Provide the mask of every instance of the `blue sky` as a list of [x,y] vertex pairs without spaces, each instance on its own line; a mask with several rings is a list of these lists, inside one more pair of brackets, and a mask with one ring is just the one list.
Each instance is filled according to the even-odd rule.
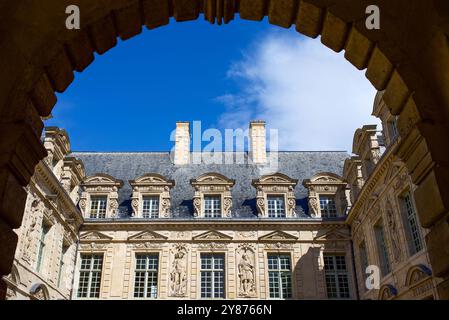
[[279,130],[280,150],[351,150],[353,130],[367,123],[378,123],[370,116],[375,91],[363,75],[348,63],[341,54],[336,54],[315,40],[304,38],[292,29],[287,30],[267,24],[236,20],[225,26],[211,25],[201,19],[193,22],[171,23],[167,26],[149,31],[145,29],[142,34],[119,44],[102,56],[96,56],[94,63],[83,72],[75,74],[75,80],[65,93],[60,94],[51,120],[46,121],[46,125],[54,125],[65,128],[69,134],[73,151],[169,151],[172,147],[170,136],[177,120],[188,121],[200,120],[203,129],[247,128],[248,122],[253,119],[265,119],[269,127]]

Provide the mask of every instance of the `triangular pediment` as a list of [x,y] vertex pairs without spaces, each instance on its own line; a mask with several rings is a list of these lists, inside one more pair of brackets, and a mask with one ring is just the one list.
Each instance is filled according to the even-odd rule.
[[292,241],[297,240],[297,237],[294,236],[288,233],[281,231],[276,231],[272,232],[259,238],[260,241]]
[[211,241],[209,240],[217,241],[230,240],[233,238],[232,237],[223,233],[213,230],[212,231],[208,231],[199,235],[193,237],[193,240],[206,240]]
[[348,235],[336,230],[332,230],[322,234],[318,234],[314,239],[314,241],[349,241],[350,239],[349,235]]
[[102,240],[112,240],[112,237],[109,236],[97,231],[90,231],[86,233],[85,233],[80,236],[80,240],[97,240],[95,241]]
[[138,233],[127,238],[129,239],[126,240],[130,241],[134,241],[160,240],[165,240],[168,238],[167,237],[163,235],[156,232],[150,230],[146,230]]

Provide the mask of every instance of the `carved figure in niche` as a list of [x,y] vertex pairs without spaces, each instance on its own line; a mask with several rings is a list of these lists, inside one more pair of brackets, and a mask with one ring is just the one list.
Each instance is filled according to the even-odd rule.
[[186,286],[187,276],[186,267],[187,263],[186,262],[187,258],[186,253],[187,253],[185,248],[178,248],[174,255],[174,259],[172,265],[172,270],[170,275],[172,295],[177,296],[184,296],[186,293]]
[[248,249],[243,249],[238,266],[240,286],[240,295],[245,296],[250,296],[255,294],[255,274],[254,265],[250,257],[251,251]]
[[29,262],[30,261],[32,246],[34,242],[32,238],[36,229],[37,225],[37,218],[43,210],[43,203],[42,203],[37,199],[32,202],[31,209],[29,217],[29,223],[24,236],[25,243],[22,258],[23,256],[23,259]]
[[400,247],[399,247],[401,243],[399,232],[399,230],[391,208],[391,205],[388,201],[387,206],[387,220],[391,237],[391,239],[393,255],[395,262],[400,262],[402,258],[402,253]]

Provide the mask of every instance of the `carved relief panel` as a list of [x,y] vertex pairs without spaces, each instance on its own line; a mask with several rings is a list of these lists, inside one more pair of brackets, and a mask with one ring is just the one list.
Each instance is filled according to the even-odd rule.
[[253,244],[240,244],[236,250],[236,261],[238,292],[238,297],[245,298],[252,298],[257,297],[256,276],[256,250]]
[[171,259],[170,265],[169,288],[169,296],[174,297],[187,297],[188,277],[188,255],[189,249],[187,244],[174,244],[170,252]]

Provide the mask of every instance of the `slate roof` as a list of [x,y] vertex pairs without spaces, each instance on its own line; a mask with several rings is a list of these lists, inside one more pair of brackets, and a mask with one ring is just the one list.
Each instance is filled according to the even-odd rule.
[[[86,172],[88,176],[100,173],[105,173],[123,181],[124,185],[119,191],[119,210],[121,218],[128,218],[132,212],[130,197],[131,199],[132,190],[128,180],[133,180],[147,173],[158,173],[167,178],[175,181],[175,187],[171,190],[172,218],[193,218],[193,200],[194,191],[189,181],[205,173],[216,172],[236,181],[235,185],[232,190],[233,205],[231,209],[233,217],[245,219],[257,218],[256,199],[256,190],[251,184],[252,180],[268,173],[267,168],[250,164],[246,161],[242,164],[212,164],[204,163],[175,166],[171,161],[169,152],[116,153],[90,152],[75,152],[70,155],[78,158],[84,162]],[[297,204],[296,212],[299,218],[309,218],[308,207],[307,191],[302,185],[302,181],[320,172],[331,172],[342,176],[344,162],[350,155],[345,152],[278,152],[278,167],[277,171],[299,181],[295,189]],[[247,160],[247,152],[243,155]]]

